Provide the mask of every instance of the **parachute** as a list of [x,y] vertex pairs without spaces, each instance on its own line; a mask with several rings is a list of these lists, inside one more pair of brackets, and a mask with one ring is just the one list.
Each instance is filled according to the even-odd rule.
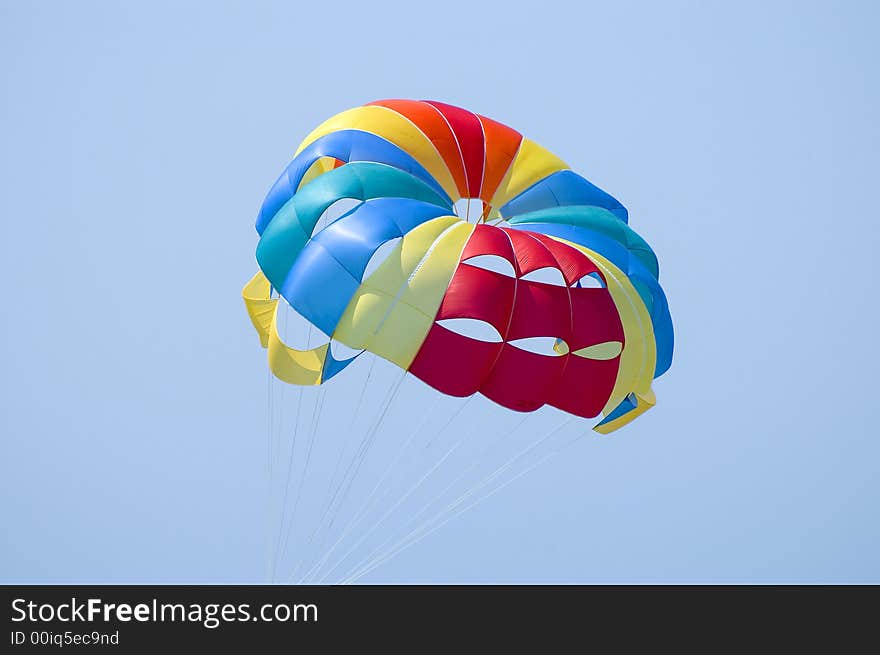
[[[280,520],[270,568],[273,579],[293,531],[297,562],[291,577],[303,582],[332,579],[331,571],[349,571],[340,581],[358,579],[481,498],[543,461],[536,446],[590,419],[599,419],[592,429],[608,435],[656,404],[650,383],[672,365],[673,329],[654,251],[628,224],[628,212],[616,199],[571,170],[561,159],[511,128],[479,114],[436,101],[383,100],[342,112],[326,121],[307,136],[266,197],[256,220],[258,273],[243,287],[244,303],[267,354],[272,377],[299,390],[290,446],[270,428],[270,475],[280,454],[288,453],[286,475],[271,485],[279,498]],[[450,417],[426,409],[419,425],[384,430],[393,400],[408,379],[429,402],[451,407]],[[351,420],[334,428],[320,425],[329,387],[367,356],[371,360],[359,392],[333,399],[333,415]],[[478,397],[502,439],[492,441],[466,420],[467,437],[457,425],[463,405]],[[534,433],[520,428],[531,415],[551,412],[562,418],[543,441],[518,443],[512,436],[518,429],[522,439]],[[348,521],[335,522],[370,451],[380,448],[371,478],[362,484],[360,504],[349,502]],[[288,315],[308,333],[304,344],[294,345],[284,330]],[[485,454],[500,443],[514,453],[496,471]],[[392,381],[382,399],[367,398],[379,381],[378,365]],[[326,466],[319,474],[308,467],[324,447]],[[312,408],[310,421],[300,430],[304,397]],[[452,484],[441,480],[426,492],[428,478],[440,479],[441,464]],[[299,505],[314,500],[311,515]],[[317,386],[320,395],[304,396]],[[391,433],[408,435],[396,442]]]

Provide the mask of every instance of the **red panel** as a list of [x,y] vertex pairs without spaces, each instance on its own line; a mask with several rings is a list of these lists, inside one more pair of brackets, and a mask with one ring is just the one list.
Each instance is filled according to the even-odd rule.
[[457,140],[443,114],[436,107],[421,101],[392,99],[394,100],[380,100],[368,104],[381,106],[394,110],[414,123],[434,144],[443,159],[455,182],[459,193],[463,197],[468,195],[467,181]]
[[547,402],[553,406],[580,417],[589,418],[597,416],[607,402],[612,392],[620,363],[619,358],[604,361],[592,360],[570,355],[561,378]]
[[530,337],[547,336],[557,337],[569,342],[572,329],[570,305],[567,288],[535,282],[518,280],[511,324],[507,336],[507,341]]
[[556,357],[544,356],[524,351],[505,343],[488,378],[480,389],[485,396],[505,407],[519,411],[534,411],[546,403],[561,377],[565,366],[566,356]]
[[468,197],[475,198],[480,197],[480,190],[482,183],[485,154],[485,146],[482,125],[477,115],[469,111],[450,105],[435,101],[424,101],[439,110],[447,120],[457,138],[459,147],[464,164],[468,187]]
[[493,254],[506,258],[517,271],[517,266],[511,241],[504,231],[496,227],[483,224],[477,224],[464,249],[460,261],[464,261],[472,257],[485,254]]
[[624,344],[624,333],[618,312],[607,289],[599,288],[574,288],[569,290],[571,299],[571,309],[573,329],[568,341],[570,349],[574,351],[589,346],[610,341],[619,341]]
[[530,236],[540,241],[551,253],[557,262],[557,266],[562,272],[568,284],[571,285],[585,275],[599,271],[595,264],[584,254],[578,250],[545,235],[529,232]]
[[[503,406],[520,411],[533,411],[548,403],[562,410],[581,417],[597,416],[612,393],[621,358],[603,361],[568,355],[556,357],[527,352],[507,343],[485,343],[454,333],[434,323],[410,368],[410,372],[440,391],[454,396],[468,396],[478,391]],[[557,337],[566,341],[572,351],[607,341],[624,341],[623,327],[608,289],[592,288],[572,288],[513,278],[462,263],[456,270],[439,309],[437,318],[474,318],[492,323],[506,341],[534,337]],[[567,281],[572,282],[597,269],[589,257],[566,245],[540,235],[478,224],[464,249],[462,259],[488,254],[505,257],[524,273],[548,266],[561,269]]]
[[475,318],[491,323],[504,338],[507,332],[514,300],[514,295],[517,284],[515,279],[490,271],[474,267],[467,264],[460,264],[451,281],[437,314],[437,320],[449,318]]
[[410,367],[409,372],[441,392],[454,396],[462,397],[471,395],[477,391],[494,363],[503,344],[477,341],[454,333],[434,323]]
[[525,274],[538,269],[548,267],[559,268],[556,260],[548,249],[538,240],[529,233],[520,230],[501,228],[511,239],[521,274]]

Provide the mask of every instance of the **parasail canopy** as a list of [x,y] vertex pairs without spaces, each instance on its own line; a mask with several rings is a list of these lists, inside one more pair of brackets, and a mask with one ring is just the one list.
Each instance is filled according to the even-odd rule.
[[[443,394],[464,397],[479,393],[511,411],[532,412],[547,404],[580,418],[603,416],[595,430],[608,434],[655,405],[651,382],[671,366],[674,335],[667,303],[659,281],[658,259],[648,245],[628,224],[628,212],[616,199],[570,169],[562,160],[510,127],[466,110],[436,101],[382,100],[340,113],[317,127],[299,146],[292,161],[268,193],[257,218],[259,271],[242,291],[246,305],[276,378],[296,385],[319,385],[337,375],[366,350],[386,359]],[[283,343],[277,328],[278,295],[325,337],[319,346],[299,350]],[[464,203],[474,213],[455,211]],[[332,208],[345,208],[334,219]]]

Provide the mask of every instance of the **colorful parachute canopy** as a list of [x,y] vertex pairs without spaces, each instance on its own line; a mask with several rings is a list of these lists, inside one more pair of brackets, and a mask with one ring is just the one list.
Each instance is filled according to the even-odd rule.
[[[530,412],[548,404],[580,417],[604,416],[595,429],[605,434],[625,424],[655,404],[650,382],[671,366],[673,329],[654,251],[628,225],[628,212],[617,200],[568,168],[559,158],[511,128],[469,111],[434,101],[382,100],[337,114],[309,134],[266,197],[257,220],[259,273],[244,287],[244,299],[276,377],[297,385],[323,384],[366,350],[389,360],[441,392],[462,397],[479,392],[502,406]],[[277,302],[272,289],[328,338],[318,347],[299,351],[282,343],[276,326]],[[456,216],[455,205],[464,199],[481,209],[473,223]],[[327,210],[343,199],[352,205],[341,217],[326,223]]]

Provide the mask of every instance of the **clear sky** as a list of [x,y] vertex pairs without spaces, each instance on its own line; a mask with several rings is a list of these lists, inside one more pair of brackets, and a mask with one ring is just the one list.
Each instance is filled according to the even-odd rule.
[[240,287],[255,270],[253,220],[266,191],[309,129],[338,111],[384,97],[432,98],[467,107],[511,125],[553,151],[629,207],[632,225],[656,250],[677,333],[674,366],[655,384],[657,408],[607,439],[591,436],[363,578],[381,582],[880,582],[880,444],[876,422],[878,237],[876,198],[880,168],[878,5],[871,2],[270,3],[86,2],[1,2],[0,7],[2,278],[7,292],[0,329],[2,438],[0,442],[0,582],[263,582],[266,570],[266,363],[241,304]]

